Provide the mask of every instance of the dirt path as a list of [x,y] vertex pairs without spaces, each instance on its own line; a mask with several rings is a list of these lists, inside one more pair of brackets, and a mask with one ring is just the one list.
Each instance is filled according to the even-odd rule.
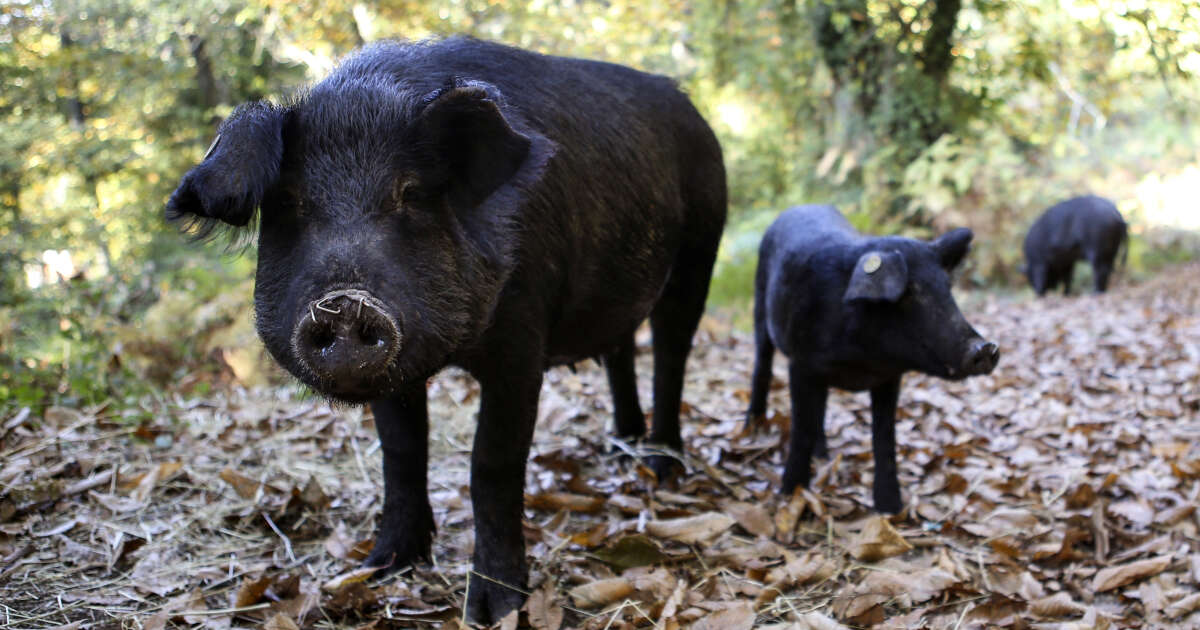
[[[1200,266],[1186,266],[1139,287],[1120,287],[1108,296],[981,303],[968,315],[982,332],[1001,343],[1005,355],[995,374],[955,384],[910,376],[902,393],[898,438],[905,513],[886,522],[870,513],[871,455],[867,396],[834,393],[828,419],[832,461],[821,461],[812,491],[779,497],[780,434],[738,437],[753,349],[747,337],[707,321],[689,365],[685,435],[689,475],[660,489],[648,477],[605,436],[611,410],[602,371],[592,364],[548,373],[528,485],[527,535],[534,593],[520,622],[535,627],[643,628],[858,627],[1155,627],[1200,624],[1200,548],[1196,510],[1200,497]],[[369,417],[280,390],[223,393],[211,399],[173,399],[168,417],[134,409],[61,409],[0,419],[0,629],[72,627],[345,628],[457,627],[472,545],[467,466],[477,388],[461,373],[449,371],[432,382],[433,460],[430,489],[438,528],[435,564],[380,581],[347,576],[369,544],[380,503],[379,455]],[[771,408],[779,425],[787,424],[784,361],[778,360]],[[649,408],[649,355],[643,342],[638,362],[643,404]]]

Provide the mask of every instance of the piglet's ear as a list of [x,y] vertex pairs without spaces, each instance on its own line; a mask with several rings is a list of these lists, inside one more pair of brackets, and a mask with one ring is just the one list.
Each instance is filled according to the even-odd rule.
[[438,154],[436,158],[449,166],[448,177],[452,201],[474,205],[480,204],[496,189],[514,177],[529,154],[532,143],[531,139],[513,129],[501,110],[502,98],[497,88],[486,83],[454,79],[447,86],[425,96],[426,107],[420,115],[419,132]]
[[908,270],[904,257],[898,252],[871,251],[864,254],[857,261],[843,298],[847,302],[861,300],[895,302],[903,295],[908,281]]
[[967,253],[973,237],[972,231],[967,228],[957,228],[934,240],[931,244],[937,254],[942,267],[948,270],[956,268],[961,262]]
[[186,173],[179,186],[171,196],[166,207],[166,218],[172,221],[185,221],[195,228],[198,236],[208,235],[220,222],[237,227],[249,223],[267,191],[278,180],[283,153],[283,129],[287,111],[263,101],[241,105],[220,127],[217,135],[202,161]]

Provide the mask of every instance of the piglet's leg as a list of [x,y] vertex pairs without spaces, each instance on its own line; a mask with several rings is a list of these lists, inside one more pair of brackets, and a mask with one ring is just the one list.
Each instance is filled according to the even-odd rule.
[[797,486],[807,487],[811,478],[811,459],[818,444],[823,442],[823,428],[828,388],[823,382],[813,379],[798,369],[798,362],[792,361],[789,367],[789,385],[792,407],[792,419],[790,441],[781,490],[786,494],[791,494]]
[[533,434],[542,375],[539,354],[533,353],[478,376],[482,389],[481,404],[472,455],[471,490],[475,521],[474,567],[468,585],[467,609],[469,617],[476,622],[486,624],[498,620],[523,603],[528,568],[522,527],[525,471]]
[[371,403],[382,448],[384,480],[384,504],[375,545],[363,566],[386,567],[389,571],[401,568],[421,559],[429,559],[434,523],[427,490],[428,420],[425,381],[412,384],[396,396]]
[[879,513],[898,513],[902,506],[897,472],[895,432],[895,417],[900,385],[900,379],[885,383],[871,390],[871,398],[873,449],[875,472],[873,493],[875,508]]
[[768,396],[772,379],[772,365],[775,352],[775,347],[766,326],[764,311],[766,307],[759,304],[766,299],[758,296],[755,305],[755,330],[756,352],[751,384],[750,400],[745,419],[744,431],[748,433],[758,429],[764,424]]
[[1107,289],[1113,266],[1111,260],[1106,260],[1102,255],[1098,255],[1092,259],[1094,292],[1099,293],[1104,293]]
[[646,431],[645,419],[639,401],[636,381],[634,333],[630,333],[624,337],[616,349],[607,355],[604,360],[614,404],[614,422],[616,435],[625,439],[636,439],[642,437]]

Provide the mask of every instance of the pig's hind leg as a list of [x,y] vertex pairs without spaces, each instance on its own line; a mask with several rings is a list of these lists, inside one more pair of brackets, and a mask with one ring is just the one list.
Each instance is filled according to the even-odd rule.
[[744,423],[744,432],[749,433],[759,429],[764,423],[767,410],[767,402],[772,376],[772,367],[775,351],[766,323],[766,301],[764,281],[760,279],[756,283],[754,310],[754,319],[756,352],[752,378],[749,404]]
[[[682,451],[680,415],[685,366],[695,332],[703,312],[719,239],[719,229],[711,238],[684,244],[676,258],[666,286],[650,317],[653,340],[654,364],[654,403],[650,442]],[[666,456],[652,456],[646,462],[661,480],[667,478],[676,466],[674,458]]]
[[1111,254],[1104,252],[1096,252],[1089,257],[1093,272],[1093,288],[1096,293],[1103,293],[1107,290],[1113,267],[1113,261],[1115,258],[1115,251]]
[[792,359],[789,368],[789,386],[792,409],[791,428],[788,452],[780,491],[789,495],[798,487],[807,487],[811,478],[811,461],[819,443],[824,443],[824,418],[828,393],[828,385],[811,377],[802,370],[800,361]]
[[623,338],[619,346],[603,358],[613,399],[615,431],[618,437],[625,439],[636,439],[642,437],[646,432],[645,418],[639,401],[636,381],[634,332]]
[[369,567],[381,567],[388,572],[405,567],[418,560],[428,560],[435,527],[427,492],[428,418],[425,381],[412,384],[403,392],[391,398],[375,401],[371,405],[382,448],[384,481],[384,502],[375,545],[362,565]]

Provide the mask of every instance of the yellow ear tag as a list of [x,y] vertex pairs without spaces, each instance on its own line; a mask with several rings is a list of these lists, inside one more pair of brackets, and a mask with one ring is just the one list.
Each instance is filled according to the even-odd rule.
[[867,274],[871,274],[877,271],[882,266],[882,258],[877,254],[872,253],[867,257],[863,264],[863,269]]

